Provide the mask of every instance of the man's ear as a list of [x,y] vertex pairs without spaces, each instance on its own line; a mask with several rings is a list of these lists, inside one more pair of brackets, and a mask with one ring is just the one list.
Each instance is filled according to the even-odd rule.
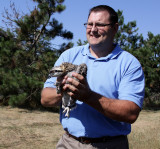
[[115,35],[117,33],[119,25],[117,24],[119,23],[115,23],[113,27],[113,28],[115,32]]

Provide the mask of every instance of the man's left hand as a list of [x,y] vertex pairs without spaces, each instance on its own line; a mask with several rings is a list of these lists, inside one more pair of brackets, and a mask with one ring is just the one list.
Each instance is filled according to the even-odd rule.
[[70,96],[81,101],[87,100],[87,99],[91,93],[92,92],[90,88],[89,87],[87,80],[81,75],[75,72],[74,73],[73,71],[72,76],[76,78],[76,79],[65,76],[64,78],[64,82],[70,82],[65,84],[64,83],[63,89],[65,90],[69,89],[69,92],[67,92]]

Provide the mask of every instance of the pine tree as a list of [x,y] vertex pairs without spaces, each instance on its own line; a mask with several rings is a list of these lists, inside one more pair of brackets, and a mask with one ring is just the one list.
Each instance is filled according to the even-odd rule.
[[137,26],[136,21],[132,21],[127,23],[126,25],[124,22],[124,20],[123,11],[118,10],[117,13],[118,13],[119,21],[118,19],[119,25],[119,29],[115,37],[115,41],[114,42],[119,44],[121,48],[132,53],[134,51],[138,49],[143,46],[144,39],[143,38],[142,34],[139,35],[138,33],[138,29]]
[[[0,85],[0,100],[1,104],[9,104],[13,106],[26,106],[35,107],[40,105],[40,93],[44,82],[48,76],[49,69],[53,66],[57,58],[57,53],[54,49],[55,49],[52,44],[56,36],[68,39],[72,39],[73,35],[72,33],[66,30],[63,30],[63,24],[58,22],[52,15],[56,13],[60,13],[66,8],[63,4],[64,0],[34,0],[37,5],[34,10],[30,12],[31,13],[20,17],[13,5],[12,6],[13,13],[15,17],[12,19],[10,14],[6,13],[8,19],[8,23],[13,23],[15,27],[9,28],[5,31],[1,29],[0,32]],[[66,49],[63,43],[64,51],[72,46],[71,42]]]

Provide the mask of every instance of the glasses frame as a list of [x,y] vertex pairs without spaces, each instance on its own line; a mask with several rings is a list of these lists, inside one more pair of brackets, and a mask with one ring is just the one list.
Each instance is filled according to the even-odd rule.
[[[102,29],[106,26],[113,25],[113,23],[106,24],[104,23],[95,23],[95,27],[98,29]],[[92,29],[94,25],[93,23],[84,23],[85,28],[88,29]],[[90,27],[88,27],[88,24],[90,24]]]

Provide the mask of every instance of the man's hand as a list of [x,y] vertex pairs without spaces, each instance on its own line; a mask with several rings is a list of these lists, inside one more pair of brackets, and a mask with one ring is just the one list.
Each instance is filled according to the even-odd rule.
[[[91,91],[88,84],[86,79],[81,75],[75,72],[74,73],[73,71],[72,76],[76,78],[77,79],[66,77],[68,76],[65,76],[62,82],[63,82],[64,86],[63,85],[63,90],[65,90],[69,89],[69,92],[67,92],[70,96],[81,101],[87,100],[88,97],[91,93]],[[65,83],[68,82],[70,83]]]

